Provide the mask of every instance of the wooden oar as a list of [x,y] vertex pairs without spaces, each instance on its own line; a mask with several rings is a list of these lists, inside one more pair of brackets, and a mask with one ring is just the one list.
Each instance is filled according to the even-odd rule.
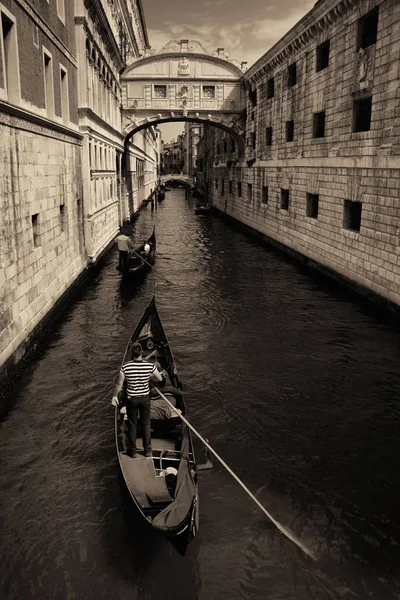
[[169,280],[156,269],[152,264],[147,261],[139,254],[134,250],[133,249],[130,251],[138,257],[157,273],[162,276],[167,283],[173,283]]
[[245,491],[277,528],[280,531],[289,539],[294,543],[306,554],[315,560],[315,558],[310,550],[296,537],[276,520],[250,491],[239,478],[201,435],[182,414],[175,410],[175,408],[171,402],[167,399],[161,391],[157,388],[158,393],[181,420],[190,428],[205,446],[216,458]]

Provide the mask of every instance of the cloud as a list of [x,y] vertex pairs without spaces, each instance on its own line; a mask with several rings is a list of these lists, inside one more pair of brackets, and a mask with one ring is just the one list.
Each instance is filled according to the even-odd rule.
[[[249,66],[255,62],[302,18],[315,3],[315,0],[306,0],[301,9],[297,7],[284,16],[272,15],[276,11],[275,6],[270,6],[265,10],[269,13],[269,17],[257,21],[251,20],[242,20],[238,22],[221,26],[217,23],[210,23],[207,17],[207,22],[185,23],[180,24],[167,20],[164,24],[163,29],[149,29],[149,36],[152,47],[159,51],[170,39],[197,39],[211,52],[218,47],[224,47],[230,54],[230,58],[240,61],[246,60]],[[216,0],[223,5],[226,0]]]

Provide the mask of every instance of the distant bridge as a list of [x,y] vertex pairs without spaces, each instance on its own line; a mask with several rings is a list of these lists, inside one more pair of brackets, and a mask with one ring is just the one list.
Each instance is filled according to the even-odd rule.
[[168,181],[178,181],[193,186],[195,182],[193,177],[186,174],[165,174],[167,175],[162,175],[160,178],[161,183],[164,183]]

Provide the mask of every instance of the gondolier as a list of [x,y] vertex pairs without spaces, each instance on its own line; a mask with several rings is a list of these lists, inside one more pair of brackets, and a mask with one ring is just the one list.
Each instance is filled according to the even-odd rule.
[[118,247],[119,253],[119,261],[118,270],[123,271],[127,268],[128,262],[128,257],[129,243],[130,239],[121,228],[121,233],[116,239]]
[[150,394],[149,383],[150,379],[154,382],[162,382],[162,377],[157,368],[154,364],[143,360],[142,351],[142,347],[140,343],[134,343],[132,347],[132,360],[122,365],[112,401],[113,406],[119,406],[118,394],[122,389],[125,379],[126,381],[126,408],[128,423],[128,444],[126,454],[132,458],[136,458],[136,445],[138,414],[139,410],[143,428],[143,439],[144,457],[152,457],[150,422]]

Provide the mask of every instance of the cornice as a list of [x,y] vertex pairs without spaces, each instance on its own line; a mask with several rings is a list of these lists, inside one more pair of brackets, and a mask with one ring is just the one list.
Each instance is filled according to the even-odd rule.
[[359,0],[336,0],[336,2],[331,1],[329,9],[324,9],[323,5],[314,8],[302,19],[269,50],[243,75],[243,82],[246,88],[256,85],[279,66],[284,63],[291,57],[304,48],[313,40],[323,32],[327,30],[358,4]]
[[73,65],[76,69],[78,67],[78,63],[77,59],[65,45],[53,32],[49,27],[44,20],[40,15],[30,4],[27,0],[18,0],[18,3],[21,7],[31,18],[35,23],[44,33],[59,50]]
[[83,137],[81,133],[41,116],[19,107],[0,100],[0,123],[18,129],[22,129],[27,131],[31,131],[37,134],[76,144],[82,144]]
[[[107,122],[97,115],[91,108],[87,107],[78,107],[79,120],[86,117],[99,126],[104,130],[108,131],[119,139],[123,140],[125,136],[122,132],[118,131]],[[81,131],[87,128],[84,124],[80,126]],[[91,131],[98,133],[95,129]],[[88,129],[91,129],[90,126],[87,126]],[[109,138],[104,138],[109,141]]]
[[[105,44],[111,55],[116,59],[119,64],[118,70],[121,70],[124,66],[124,64],[120,49],[117,44],[100,0],[84,0],[85,6],[89,13],[95,17],[93,20],[98,27],[100,34],[104,40]],[[75,20],[79,22],[79,17]]]

